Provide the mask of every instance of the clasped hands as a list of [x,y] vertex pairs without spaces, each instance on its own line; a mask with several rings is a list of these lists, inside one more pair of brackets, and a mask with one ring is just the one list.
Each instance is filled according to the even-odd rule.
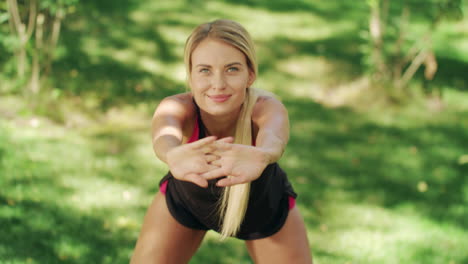
[[238,144],[233,144],[233,138],[229,137],[216,140],[215,136],[210,136],[191,143],[181,145],[173,148],[167,152],[167,163],[172,174],[176,179],[191,182],[205,188],[208,186],[208,180],[219,178],[225,176],[231,176],[218,180],[217,186],[224,187],[253,181],[259,177],[268,164],[267,154],[260,148],[256,147]]

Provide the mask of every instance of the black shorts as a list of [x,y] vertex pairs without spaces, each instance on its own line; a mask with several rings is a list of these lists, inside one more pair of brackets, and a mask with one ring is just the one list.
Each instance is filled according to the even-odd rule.
[[[286,175],[276,162],[267,166],[260,177],[251,183],[250,195],[249,197],[248,206],[244,220],[236,237],[243,240],[248,240],[264,238],[272,235],[281,229],[284,224],[289,213],[291,198],[296,198],[297,196],[288,180]],[[160,181],[160,186],[165,187],[166,202],[171,215],[181,224],[189,228],[201,230],[213,230],[217,232],[221,231],[219,214],[218,213],[218,206],[223,187],[216,187],[216,180],[210,180],[207,188],[200,187],[190,182],[181,181],[174,178],[170,172]]]

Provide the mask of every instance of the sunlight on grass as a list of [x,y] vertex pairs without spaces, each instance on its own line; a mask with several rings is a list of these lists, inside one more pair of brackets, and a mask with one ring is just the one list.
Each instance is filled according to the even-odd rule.
[[[252,35],[255,40],[262,41],[270,40],[276,37],[284,37],[293,40],[310,40],[326,38],[340,30],[347,30],[353,26],[348,23],[342,23],[338,22],[331,27],[330,22],[316,15],[312,12],[302,11],[304,12],[296,12],[292,15],[282,12],[276,12],[268,11],[259,8],[252,10],[253,8],[244,6],[213,1],[207,4],[207,11],[215,13],[221,10],[230,10],[224,14],[230,18],[242,21],[242,23]],[[255,16],[251,16],[251,12],[255,12]],[[314,25],[313,27],[307,25]]]
[[63,237],[58,241],[54,242],[54,247],[57,254],[60,260],[65,261],[69,259],[76,259],[83,255],[86,255],[91,250],[87,245],[80,243],[78,243],[73,239],[67,237]]
[[83,39],[83,44],[81,48],[92,59],[91,63],[98,63],[100,58],[103,54],[104,53],[103,46],[98,39],[92,36],[90,36]]
[[[465,240],[462,230],[433,223],[418,216],[417,212],[402,214],[370,205],[360,204],[339,204],[328,204],[323,211],[321,229],[312,231],[308,234],[312,239],[312,246],[316,251],[339,256],[352,262],[363,263],[425,263],[430,259],[438,261],[428,263],[447,263],[464,255],[463,248],[457,246]],[[326,256],[323,263],[336,263],[326,261]],[[320,254],[317,259],[322,264]]]
[[329,60],[323,57],[302,56],[302,57],[291,56],[284,60],[279,60],[277,64],[277,69],[282,72],[286,73],[291,74],[294,79],[303,79],[316,80],[321,78],[330,74],[333,66],[329,62]]
[[139,189],[133,186],[126,185],[117,183],[117,182],[99,178],[99,176],[86,173],[86,175],[79,176],[75,175],[67,177],[63,175],[62,179],[63,185],[73,190],[73,195],[67,199],[70,205],[73,205],[74,207],[84,211],[106,208],[120,208],[136,206],[140,205],[142,200],[149,200],[150,198]]
[[[452,90],[448,90],[448,88],[444,94],[444,99],[448,101],[447,102],[449,105],[453,106],[453,110],[457,111],[458,112],[468,112],[468,96],[462,91]],[[468,123],[467,119],[463,123],[468,124]],[[452,109],[448,109],[449,112]],[[459,121],[463,122],[463,120]]]
[[468,11],[468,7],[465,3],[464,18],[459,21],[442,21],[434,36],[434,47],[438,54],[448,54],[455,58],[461,59],[468,62],[468,55],[465,53],[468,48],[468,19],[467,15]]
[[369,81],[365,78],[355,79],[353,76],[344,74],[337,74],[337,72],[344,72],[351,71],[352,65],[343,63],[338,61],[333,61],[322,56],[289,56],[285,59],[279,60],[273,66],[275,69],[261,75],[257,83],[259,87],[271,87],[272,90],[284,93],[286,88],[279,85],[288,82],[287,92],[289,96],[306,97],[329,106],[335,107],[348,104],[357,98],[362,96],[362,93],[369,88]]

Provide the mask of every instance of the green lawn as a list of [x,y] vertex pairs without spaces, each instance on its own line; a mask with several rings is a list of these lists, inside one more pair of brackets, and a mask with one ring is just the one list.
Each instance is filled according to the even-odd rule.
[[[436,49],[439,53],[440,73],[434,82],[443,87],[443,111],[416,96],[411,103],[393,104],[383,100],[378,91],[366,86],[359,51],[359,23],[366,20],[366,7],[346,1],[295,1],[293,5],[279,1],[208,1],[119,1],[83,1],[64,27],[59,57],[54,67],[52,98],[43,96],[37,109],[31,111],[30,102],[17,95],[0,95],[0,264],[61,263],[128,263],[147,207],[157,190],[157,184],[168,168],[153,155],[149,133],[152,111],[164,96],[185,90],[182,51],[185,37],[196,24],[219,17],[237,19],[250,30],[258,46],[260,74],[257,86],[276,92],[288,108],[291,121],[291,140],[281,163],[299,195],[297,203],[305,219],[315,264],[352,263],[434,263],[457,264],[468,263],[468,189],[468,105],[467,80],[461,72],[468,67],[466,36],[462,34],[467,20],[442,27],[443,31],[437,33]],[[243,242],[232,239],[220,243],[217,234],[210,232],[191,263],[251,263]],[[460,33],[460,38],[449,43],[451,49],[443,50],[444,38]]]

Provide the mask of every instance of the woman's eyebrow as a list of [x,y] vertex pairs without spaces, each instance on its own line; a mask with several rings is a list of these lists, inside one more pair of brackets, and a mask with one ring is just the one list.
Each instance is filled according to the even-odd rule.
[[198,64],[194,66],[196,67],[200,67],[211,68],[211,66],[207,64]]
[[238,65],[242,66],[242,63],[238,62],[231,62],[233,63],[226,64],[225,67],[230,67],[236,65]]

